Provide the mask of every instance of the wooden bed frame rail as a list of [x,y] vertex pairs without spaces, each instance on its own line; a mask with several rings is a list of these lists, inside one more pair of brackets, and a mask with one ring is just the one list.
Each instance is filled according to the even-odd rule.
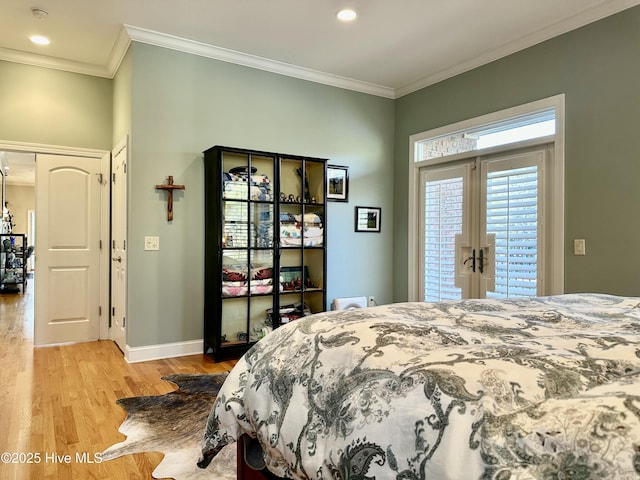
[[244,445],[245,437],[241,436],[236,443],[237,443],[237,480],[287,480],[275,475],[266,469],[260,470],[256,470],[248,466],[244,458]]

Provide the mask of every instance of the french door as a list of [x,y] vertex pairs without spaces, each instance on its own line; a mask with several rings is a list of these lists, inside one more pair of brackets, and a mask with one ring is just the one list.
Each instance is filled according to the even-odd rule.
[[420,273],[420,293],[424,301],[452,300],[470,298],[506,298],[545,295],[545,254],[548,242],[545,226],[545,178],[551,150],[548,145],[504,152],[489,156],[477,157],[420,169],[421,268]]

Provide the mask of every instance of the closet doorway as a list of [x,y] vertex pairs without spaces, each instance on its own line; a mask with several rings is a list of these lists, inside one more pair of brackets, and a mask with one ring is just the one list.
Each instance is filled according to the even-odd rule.
[[[31,152],[0,151],[0,170],[2,174],[2,202],[0,230],[2,234],[9,234],[26,235],[25,250],[18,254],[21,274],[27,282],[22,284],[22,278],[16,286],[2,283],[0,290],[3,294],[20,293],[34,288],[33,267],[35,238],[34,234],[35,208],[35,154]],[[26,269],[22,275],[22,263],[27,265]],[[33,301],[33,296],[28,296],[29,301]]]
[[[4,141],[0,141],[0,152],[32,156],[35,175],[35,205],[25,211],[24,229],[31,228],[32,239],[28,239],[29,244],[35,245],[36,272],[28,287],[35,294],[34,345],[41,345],[108,338],[109,334],[108,312],[109,300],[109,261],[107,243],[109,235],[109,186],[108,179],[110,152],[98,150]],[[97,259],[90,268],[68,264],[65,268],[56,264],[57,258],[83,249],[93,251]],[[84,215],[76,210],[90,207],[77,200],[78,195],[88,196],[90,190],[100,192],[92,196],[97,204],[97,215],[91,215],[91,230],[81,228],[77,220]],[[91,288],[82,290],[88,295],[68,301],[68,294],[76,295],[81,289],[75,288],[83,274]],[[68,305],[83,305],[83,311],[69,311]],[[37,174],[38,165],[49,165]],[[73,188],[64,188],[69,182],[73,183]],[[78,328],[86,324],[91,324],[91,328]],[[56,188],[45,188],[43,193],[42,185]],[[33,210],[32,215],[27,214],[27,210]],[[10,207],[12,200],[7,196]]]

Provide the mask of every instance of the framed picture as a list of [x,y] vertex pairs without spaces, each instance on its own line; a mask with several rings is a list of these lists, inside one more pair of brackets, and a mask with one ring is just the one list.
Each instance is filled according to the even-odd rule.
[[307,266],[283,266],[280,270],[280,276],[282,281],[283,291],[302,291],[305,287],[308,281],[308,270]]
[[327,200],[332,201],[348,202],[348,167],[344,166],[328,165],[327,168]]
[[377,207],[367,207],[357,206],[355,209],[355,232],[381,232],[381,208]]

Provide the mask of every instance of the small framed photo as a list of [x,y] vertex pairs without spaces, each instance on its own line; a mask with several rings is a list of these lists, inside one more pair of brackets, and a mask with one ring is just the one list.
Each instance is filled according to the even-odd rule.
[[367,207],[357,206],[355,209],[355,232],[381,232],[381,208],[377,207]]
[[348,166],[327,165],[327,200],[332,201],[348,202],[348,183],[349,179],[348,174]]
[[283,266],[280,270],[280,276],[282,281],[283,291],[302,291],[308,283],[308,270],[307,266]]

